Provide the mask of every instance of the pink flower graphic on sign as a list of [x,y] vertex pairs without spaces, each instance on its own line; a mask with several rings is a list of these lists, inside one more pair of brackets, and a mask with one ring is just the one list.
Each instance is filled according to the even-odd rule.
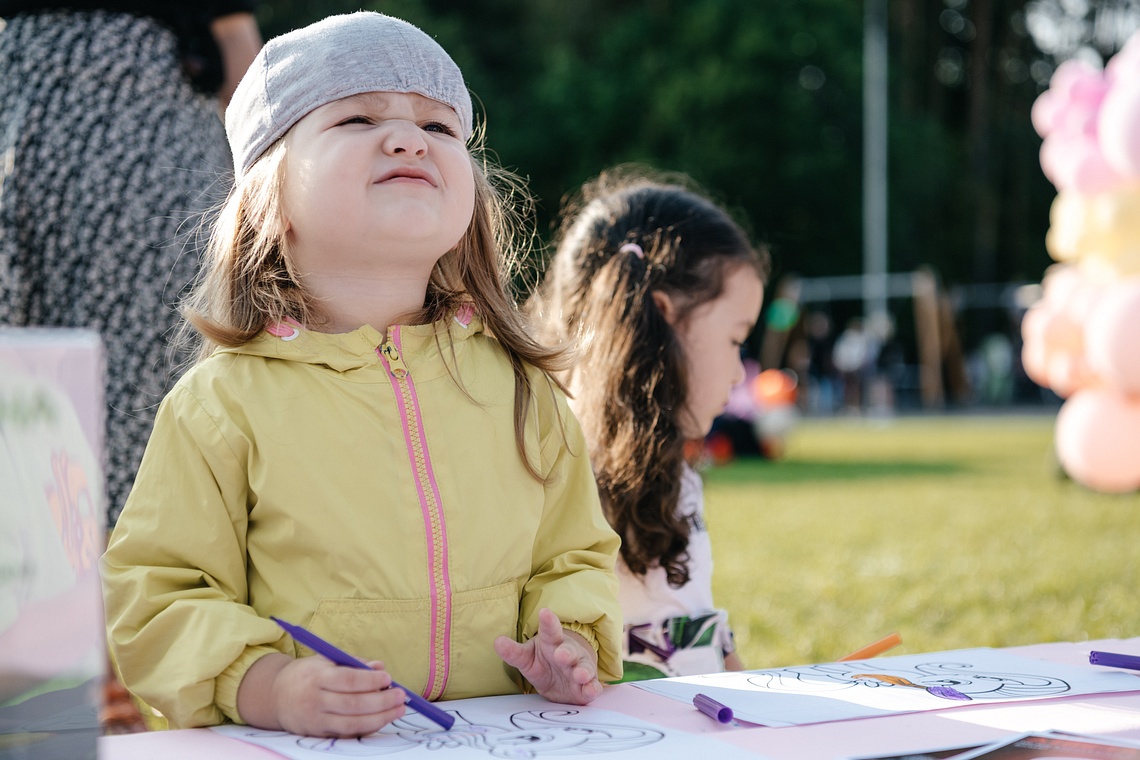
[[96,500],[93,495],[87,474],[82,466],[72,461],[65,450],[52,454],[52,468],[53,482],[45,486],[45,494],[64,549],[73,569],[79,574],[93,569],[102,550],[96,515]]

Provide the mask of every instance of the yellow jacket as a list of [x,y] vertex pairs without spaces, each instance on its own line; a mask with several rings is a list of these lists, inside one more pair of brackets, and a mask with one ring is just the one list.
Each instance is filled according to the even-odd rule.
[[339,336],[288,328],[267,332],[240,348],[222,349],[188,372],[163,402],[137,479],[102,562],[110,646],[128,687],[180,728],[237,721],[236,690],[250,664],[270,651],[307,655],[268,616],[305,626],[361,660],[383,660],[397,682],[433,700],[519,692],[522,680],[491,648],[498,634],[525,640],[537,631],[537,611],[545,606],[598,647],[600,679],[619,679],[621,622],[613,567],[619,543],[601,511],[584,441],[563,394],[532,370],[535,391],[526,421],[526,451],[547,483],[529,475],[516,447],[513,423],[514,376],[504,352],[476,318],[464,327],[459,318],[436,325],[392,327],[386,336],[367,326]]

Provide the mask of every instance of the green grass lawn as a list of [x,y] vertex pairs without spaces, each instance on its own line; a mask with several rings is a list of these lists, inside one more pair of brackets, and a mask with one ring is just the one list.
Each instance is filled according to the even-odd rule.
[[904,640],[890,655],[971,647],[1140,636],[1140,496],[1098,495],[1061,476],[1052,455],[1053,416],[995,416],[991,417],[921,417],[892,420],[807,420],[790,433],[787,455],[779,461],[744,460],[706,470],[706,512],[716,560],[714,587],[717,604],[728,609],[746,667],[760,668],[834,660],[895,630]]

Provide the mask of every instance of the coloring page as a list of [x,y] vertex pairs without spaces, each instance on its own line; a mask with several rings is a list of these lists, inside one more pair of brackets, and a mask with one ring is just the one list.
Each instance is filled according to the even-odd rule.
[[1015,656],[990,648],[964,650],[731,673],[723,673],[635,682],[636,687],[687,703],[700,692],[730,707],[738,719],[768,726],[788,726],[962,706],[1111,692],[1140,690],[1140,676],[1119,671],[1064,665]]
[[333,758],[364,758],[398,755],[401,760],[422,757],[444,760],[471,758],[507,758],[523,760],[603,754],[612,757],[658,760],[663,757],[700,757],[708,754],[713,743],[718,760],[741,758],[756,760],[759,756],[709,737],[670,729],[610,711],[551,703],[536,695],[512,695],[435,703],[456,718],[456,724],[447,732],[414,711],[377,733],[357,739],[321,739],[234,725],[216,726],[213,731],[268,748],[293,760],[329,760]]

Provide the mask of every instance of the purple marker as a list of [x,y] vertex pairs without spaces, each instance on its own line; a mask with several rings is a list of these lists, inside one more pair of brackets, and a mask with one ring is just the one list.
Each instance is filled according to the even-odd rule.
[[[339,665],[360,669],[371,670],[369,666],[302,627],[271,616],[273,620],[291,635],[295,640]],[[423,715],[439,725],[445,730],[449,730],[455,722],[455,718],[419,695],[401,686],[393,680],[391,686],[403,690],[407,696],[406,703]]]
[[1140,670],[1140,657],[1123,654],[1098,651],[1090,651],[1089,660],[1090,664],[1134,670]]
[[733,711],[725,705],[703,694],[699,693],[694,696],[693,701],[695,707],[704,714],[723,724],[731,723],[733,719]]

